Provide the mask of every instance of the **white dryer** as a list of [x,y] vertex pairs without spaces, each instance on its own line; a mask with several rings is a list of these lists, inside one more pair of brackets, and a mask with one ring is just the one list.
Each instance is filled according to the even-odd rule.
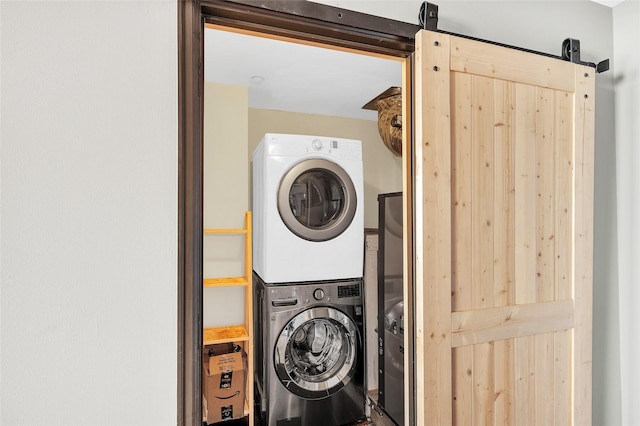
[[274,134],[266,134],[253,154],[253,264],[255,272],[267,283],[287,283],[363,277],[364,216],[363,209],[363,171],[361,141],[317,136]]

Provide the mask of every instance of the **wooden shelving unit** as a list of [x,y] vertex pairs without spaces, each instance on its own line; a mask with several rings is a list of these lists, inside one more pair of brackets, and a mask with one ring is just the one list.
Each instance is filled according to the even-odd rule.
[[244,323],[235,325],[204,328],[203,333],[203,345],[207,345],[234,342],[243,348],[247,356],[247,367],[245,401],[245,414],[248,418],[250,426],[254,426],[253,405],[253,373],[254,369],[253,356],[253,343],[252,296],[253,292],[252,275],[252,214],[248,210],[245,214],[245,227],[238,229],[220,229],[208,228],[204,229],[204,235],[215,235],[244,234],[245,241],[244,262],[244,276],[240,277],[210,278],[204,278],[203,283],[204,288],[238,286],[245,286],[244,297]]

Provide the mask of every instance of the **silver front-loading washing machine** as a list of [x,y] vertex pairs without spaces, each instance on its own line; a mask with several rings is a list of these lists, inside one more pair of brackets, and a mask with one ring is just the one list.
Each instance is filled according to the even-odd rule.
[[292,285],[267,285],[254,273],[255,292],[256,324],[255,366],[257,399],[260,403],[264,423],[268,426],[295,425],[312,426],[333,426],[350,424],[365,418],[363,381],[364,377],[362,279],[316,282]]

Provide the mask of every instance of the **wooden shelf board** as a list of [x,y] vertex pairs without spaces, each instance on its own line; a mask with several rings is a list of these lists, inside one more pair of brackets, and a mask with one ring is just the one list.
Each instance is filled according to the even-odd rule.
[[243,341],[249,341],[248,331],[244,325],[235,325],[233,326],[226,326],[207,328],[203,329],[203,344],[205,345]]
[[221,278],[204,278],[203,283],[204,287],[215,287],[238,286],[247,286],[249,281],[248,281],[247,277],[225,277]]

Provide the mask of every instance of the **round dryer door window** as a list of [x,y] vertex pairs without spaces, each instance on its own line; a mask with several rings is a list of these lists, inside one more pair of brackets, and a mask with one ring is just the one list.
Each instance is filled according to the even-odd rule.
[[347,173],[338,165],[330,161],[322,159],[310,159],[297,164],[284,175],[281,182],[278,195],[278,210],[285,225],[297,236],[312,241],[326,241],[338,236],[348,228],[352,221],[356,212],[357,198],[354,185]]
[[350,382],[356,370],[356,356],[358,348],[357,328],[351,319],[341,311],[327,307],[318,307],[302,312],[288,322],[279,335],[274,350],[274,366],[279,379],[288,390],[301,397],[309,399],[318,399],[325,398],[334,394]]

